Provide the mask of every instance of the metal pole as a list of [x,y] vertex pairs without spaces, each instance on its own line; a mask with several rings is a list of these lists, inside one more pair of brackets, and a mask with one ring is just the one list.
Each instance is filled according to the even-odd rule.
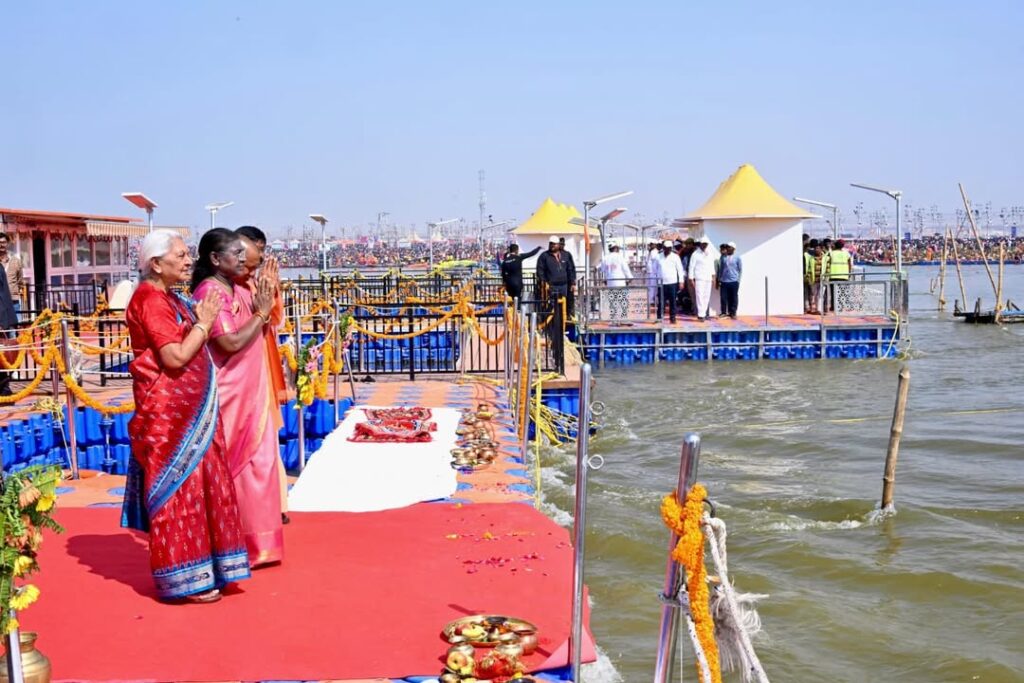
[[521,454],[525,461],[527,451],[528,437],[530,422],[529,398],[533,377],[533,369],[535,361],[536,345],[537,314],[535,312],[530,315],[528,334],[528,350],[525,359],[527,363],[525,370],[526,374],[526,381],[524,389],[526,397],[526,402],[522,402],[522,397],[517,397],[518,404],[526,406],[522,417],[523,431],[521,442]]
[[511,354],[512,360],[511,386],[515,388],[515,393],[513,407],[513,414],[516,419],[516,427],[518,431],[520,415],[519,408],[519,403],[521,388],[521,378],[523,358],[525,354],[525,333],[524,316],[522,312],[518,310],[516,312],[516,336],[514,340],[515,346]]
[[[300,472],[304,469],[306,456],[305,447],[304,408],[299,394],[297,382],[296,383],[297,432],[298,464]],[[294,333],[295,353],[296,361],[300,358],[302,346],[301,310],[295,301],[294,316]],[[297,366],[296,373],[296,379],[300,370]]]
[[[592,204],[584,201],[584,235],[583,240],[584,256],[583,260],[584,264],[584,273],[583,284],[579,291],[579,300],[576,304],[576,315],[580,332],[585,337],[590,310],[590,304],[589,299],[590,295],[589,248],[589,210]],[[581,308],[583,312],[582,316],[578,312]],[[576,283],[569,283],[571,288]]]
[[769,327],[769,283],[767,275],[765,278],[765,327]]
[[901,204],[902,192],[895,192],[896,208],[896,226],[897,238],[896,257],[895,261],[897,270],[898,280],[902,280],[902,240],[901,217]]
[[152,232],[154,228],[153,223],[153,208],[147,208],[148,226],[148,232]]
[[[334,362],[336,366],[341,361],[341,345],[342,341],[340,337],[340,322],[339,318],[340,304],[336,299],[334,305],[334,316],[333,325],[335,341],[334,356]],[[333,392],[334,408],[335,426],[340,420],[339,381],[339,377],[336,371],[333,377]]]
[[[663,593],[661,597],[663,602],[654,683],[668,683],[673,678],[674,654],[680,614],[679,605],[676,599],[684,579],[684,572],[670,555],[680,539],[673,531],[670,536],[668,558]],[[690,486],[695,482],[700,455],[701,438],[698,434],[691,432],[685,435],[682,446],[676,492],[682,501]]]
[[[76,425],[75,417],[76,413],[76,399],[67,381],[65,379],[65,395],[68,419],[69,451],[72,479],[79,479]],[[68,375],[72,375],[72,369],[70,365],[69,340],[69,331],[67,319],[61,319],[61,326],[62,339],[61,344],[61,352],[65,370]]]
[[326,273],[328,269],[327,247],[326,242],[326,222],[321,222],[321,231],[322,265],[323,272]]
[[211,209],[210,212],[210,228],[211,230],[215,228],[215,221],[216,209]]
[[832,206],[833,212],[833,240],[838,239],[838,206]]
[[[5,636],[6,640],[7,658],[6,656],[7,668],[7,678],[10,683],[24,683],[24,676],[20,645],[20,630],[16,628]],[[9,612],[9,616],[12,620],[16,617],[16,613],[12,608]]]
[[587,488],[589,465],[588,459],[590,412],[591,367],[589,363],[584,363],[580,370],[580,394],[578,410],[574,526],[573,585],[573,596],[570,639],[572,681],[580,681],[580,668],[582,659],[584,580],[584,557],[586,522]]
[[351,355],[351,349],[346,348],[345,355],[346,364],[348,371],[348,379],[353,403],[357,402],[355,382],[353,374]]

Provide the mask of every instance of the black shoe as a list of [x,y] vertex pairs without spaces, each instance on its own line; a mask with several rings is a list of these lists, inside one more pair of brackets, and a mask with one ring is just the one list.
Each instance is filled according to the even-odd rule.
[[0,397],[7,397],[12,396],[14,392],[9,388],[4,388],[0,389]]
[[281,515],[282,525],[286,525],[290,523],[290,517],[286,514],[288,513],[282,513]]

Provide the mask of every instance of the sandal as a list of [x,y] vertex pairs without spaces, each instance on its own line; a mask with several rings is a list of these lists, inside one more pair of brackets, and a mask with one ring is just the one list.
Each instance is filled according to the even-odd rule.
[[197,594],[184,597],[183,601],[187,603],[202,604],[217,602],[223,597],[219,589],[212,589],[212,590]]

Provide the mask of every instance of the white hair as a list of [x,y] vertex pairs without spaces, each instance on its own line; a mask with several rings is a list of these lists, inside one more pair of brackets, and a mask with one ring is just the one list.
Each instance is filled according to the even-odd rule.
[[175,231],[164,229],[157,229],[147,234],[142,243],[139,256],[139,269],[144,277],[149,275],[152,269],[152,259],[165,257],[170,251],[174,242],[183,240],[181,235]]

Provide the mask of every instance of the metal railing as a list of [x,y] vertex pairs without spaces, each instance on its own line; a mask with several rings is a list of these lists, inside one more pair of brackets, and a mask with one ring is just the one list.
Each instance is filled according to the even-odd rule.
[[73,309],[82,315],[88,315],[96,310],[99,293],[105,291],[105,285],[99,283],[49,285],[38,285],[34,283],[27,283],[25,289],[25,297],[20,317],[24,319],[30,310],[37,311],[47,309],[55,311]]
[[838,316],[863,316],[867,315],[888,316],[895,312],[904,320],[908,314],[908,279],[894,272],[856,273],[850,280],[838,280],[826,279],[823,283],[819,310]]

